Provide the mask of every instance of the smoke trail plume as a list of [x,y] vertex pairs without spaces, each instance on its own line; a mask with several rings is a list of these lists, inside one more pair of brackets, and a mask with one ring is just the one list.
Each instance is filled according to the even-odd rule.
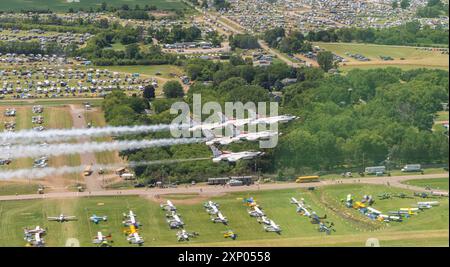
[[[73,173],[80,173],[84,170],[86,166],[63,166],[61,167],[52,167],[40,168],[26,169],[12,170],[4,171],[0,172],[0,180],[19,179],[38,179],[43,178],[49,176],[56,176]],[[120,167],[126,166],[130,167],[145,166],[149,165],[172,164],[178,163],[196,161],[207,160],[210,158],[194,158],[192,159],[184,159],[164,160],[150,161],[130,162],[127,164],[108,164],[104,165],[100,164],[92,166],[92,171],[105,170],[114,170]]]
[[156,125],[126,126],[112,127],[114,126],[80,129],[75,128],[69,129],[48,129],[43,131],[29,130],[23,130],[16,132],[7,132],[9,131],[0,132],[0,143],[8,143],[12,144],[19,143],[54,142],[68,140],[73,138],[90,137],[101,137],[115,135],[137,134],[139,133],[154,132],[167,131],[176,128],[176,129],[180,128],[189,127],[188,125],[164,124],[160,124]]
[[49,156],[56,156],[72,154],[77,154],[92,153],[106,151],[118,151],[140,149],[154,147],[171,146],[173,145],[197,143],[205,141],[203,138],[174,138],[172,139],[140,140],[119,141],[105,142],[98,142],[76,143],[72,144],[68,143],[56,144],[52,144],[44,146],[40,145],[13,145],[6,151],[0,151],[0,157],[6,157],[10,159],[29,157],[39,157],[44,155]]

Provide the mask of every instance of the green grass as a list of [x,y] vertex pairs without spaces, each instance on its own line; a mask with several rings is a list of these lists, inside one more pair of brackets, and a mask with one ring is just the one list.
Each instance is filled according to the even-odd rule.
[[405,182],[405,184],[422,187],[430,187],[431,189],[438,190],[444,190],[448,191],[449,189],[449,179],[447,178],[438,178],[434,179],[425,179],[409,180]]
[[[121,72],[128,73],[140,73],[140,74],[154,77],[171,78],[170,73],[175,73],[179,75],[183,73],[182,69],[176,66],[172,65],[139,65],[135,66],[113,66],[103,67],[111,71]],[[162,73],[158,76],[155,74],[158,72]]]
[[[100,7],[102,2],[105,0],[79,0],[79,3],[70,3],[66,0],[2,0],[0,3],[0,10],[10,10],[33,9],[48,9],[58,11],[68,11],[69,8],[79,9],[80,8],[88,9],[92,7],[93,9]],[[124,4],[128,4],[130,7],[134,7],[135,5],[139,5],[143,8],[146,4],[155,6],[159,9],[169,10],[172,9],[178,10],[186,8],[187,6],[179,0],[111,0],[106,3],[110,6],[119,7]]]
[[45,99],[15,100],[1,101],[0,99],[0,106],[30,106],[30,107],[34,105],[51,106],[63,106],[69,104],[82,104],[83,102],[87,102],[91,103],[92,106],[96,106],[101,105],[103,99],[101,98],[92,99],[88,98],[61,98],[59,99]]
[[[326,193],[326,198],[336,202],[336,207],[346,209],[339,200],[349,193],[374,195],[391,189],[383,186],[341,185],[320,189],[313,193],[300,189],[248,192],[238,192],[210,199],[220,204],[220,209],[230,222],[229,226],[212,223],[202,205],[206,198],[197,199],[193,196],[180,195],[181,199],[171,195],[186,225],[185,230],[199,232],[201,236],[186,243],[177,243],[176,238],[176,230],[170,230],[165,221],[165,212],[160,209],[159,203],[143,197],[129,196],[58,199],[44,199],[29,201],[0,201],[0,246],[24,246],[21,229],[38,225],[48,227],[47,244],[51,246],[63,246],[67,238],[77,238],[83,246],[92,246],[91,239],[97,231],[113,234],[114,246],[129,246],[123,234],[122,213],[132,209],[137,215],[142,225],[140,232],[145,241],[145,246],[202,245],[227,246],[281,246],[285,245],[300,246],[318,246],[322,245],[333,246],[364,246],[366,238],[373,236],[379,238],[382,243],[386,240],[386,245],[399,246],[403,239],[408,246],[422,246],[424,237],[429,241],[428,245],[435,246],[448,244],[448,199],[443,199],[440,206],[424,212],[402,223],[393,223],[389,226],[384,226],[374,232],[356,227],[354,223],[345,220],[327,208],[326,208],[320,197]],[[294,205],[290,204],[288,199],[292,196],[303,199],[320,215],[327,214],[329,220],[335,223],[336,232],[329,236],[319,233],[306,217],[296,214]],[[261,225],[247,214],[247,208],[243,205],[242,198],[252,196],[264,209],[267,215],[283,228],[282,234],[266,233]],[[396,207],[409,206],[417,200],[398,199],[375,202],[374,208],[388,210]],[[53,216],[62,212],[78,216],[78,221],[65,223],[47,222],[46,216]],[[109,221],[98,225],[88,222],[88,217],[94,213],[98,215],[108,215]],[[231,229],[239,236],[235,242],[224,238],[222,232]],[[354,211],[354,216],[363,216]],[[158,200],[164,202],[165,196]]]
[[0,195],[28,194],[32,194],[36,193],[38,188],[38,184],[34,183],[18,183],[0,182]]
[[[437,51],[427,51],[418,49],[414,47],[367,44],[347,43],[313,43],[319,47],[330,51],[347,59],[347,63],[341,67],[345,71],[354,68],[361,68],[365,69],[372,68],[389,67],[387,66],[398,67],[405,69],[410,69],[424,67],[431,68],[448,69],[449,65],[448,63],[449,57],[448,55],[444,55]],[[368,62],[361,62],[345,55],[346,51],[353,54],[358,53],[372,59]],[[393,61],[384,61],[380,59],[380,56],[389,56],[395,59]]]
[[449,112],[447,111],[441,111],[437,113],[437,116],[436,121],[448,121],[449,119]]

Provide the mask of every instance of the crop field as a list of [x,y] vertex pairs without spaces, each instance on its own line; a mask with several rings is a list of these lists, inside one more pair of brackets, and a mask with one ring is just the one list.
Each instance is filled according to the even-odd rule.
[[[367,44],[345,43],[320,43],[313,43],[321,48],[332,52],[346,59],[348,61],[340,65],[345,71],[356,67],[365,69],[370,68],[377,68],[390,66],[405,69],[422,68],[420,67],[428,68],[449,69],[449,55],[442,54],[440,51],[430,51],[415,47],[397,46]],[[370,61],[359,61],[346,55],[347,52],[353,54],[360,54],[370,59]],[[379,56],[388,56],[393,58],[393,60],[384,61]]]
[[434,179],[425,179],[409,180],[404,183],[406,184],[416,186],[425,187],[429,187],[434,190],[444,190],[448,191],[449,189],[449,179],[447,178],[438,178]]
[[[312,192],[302,189],[295,189],[251,192],[237,192],[209,199],[195,194],[162,196],[157,199],[134,196],[100,197],[11,201],[0,202],[0,246],[24,246],[23,236],[23,228],[39,226],[49,228],[45,238],[48,246],[64,246],[67,238],[77,238],[82,246],[95,246],[90,242],[97,232],[101,231],[105,234],[112,233],[113,246],[129,246],[123,233],[122,214],[132,209],[141,224],[140,234],[145,240],[144,246],[169,246],[178,245],[201,246],[209,245],[214,246],[364,246],[367,238],[379,238],[381,246],[448,246],[448,199],[440,199],[441,205],[425,211],[401,223],[383,223],[376,221],[369,221],[355,210],[348,209],[339,201],[349,193],[356,193],[355,200],[365,194],[376,195],[384,191],[395,192],[401,191],[383,186],[349,185],[336,185],[318,189]],[[165,220],[165,211],[160,209],[159,204],[168,198],[173,201],[182,217],[187,231],[197,231],[200,235],[188,242],[180,243],[176,241],[176,230],[170,230]],[[296,207],[290,203],[290,197],[304,198],[306,203],[320,216],[327,215],[327,221],[334,222],[336,231],[329,236],[317,231],[317,226],[310,223],[308,218],[296,214]],[[250,196],[254,198],[270,218],[280,225],[283,231],[280,235],[264,231],[263,226],[247,214],[247,209],[242,200]],[[203,202],[210,200],[220,203],[220,210],[229,220],[229,226],[213,223],[203,207]],[[383,211],[413,205],[419,199],[392,199],[375,201],[374,207]],[[61,213],[77,216],[78,221],[60,223],[47,221],[46,216],[54,216]],[[93,215],[108,216],[108,221],[96,225],[88,221],[89,216]],[[223,237],[223,232],[232,229],[239,237],[234,241]]]
[[[10,10],[33,9],[48,9],[58,11],[66,11],[71,7],[75,9],[82,8],[86,9],[93,8],[97,8],[101,6],[102,2],[106,2],[103,0],[2,0],[0,3],[0,10]],[[119,7],[124,4],[128,4],[130,7],[134,7],[136,5],[140,5],[142,8],[146,5],[153,5],[160,9],[168,10],[175,9],[175,10],[182,9],[188,7],[180,0],[112,0],[106,1],[109,6]]]

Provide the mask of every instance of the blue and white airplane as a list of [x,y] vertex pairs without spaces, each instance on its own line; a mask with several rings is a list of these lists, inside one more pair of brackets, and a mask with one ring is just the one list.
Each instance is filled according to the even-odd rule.
[[107,216],[98,216],[94,214],[95,215],[93,215],[89,218],[90,220],[91,221],[96,224],[97,224],[102,221],[107,221]]

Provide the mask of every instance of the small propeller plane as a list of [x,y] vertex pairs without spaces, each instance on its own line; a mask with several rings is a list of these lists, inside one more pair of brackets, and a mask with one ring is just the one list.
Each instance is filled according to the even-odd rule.
[[126,219],[123,222],[124,225],[127,226],[134,225],[132,226],[139,227],[140,225],[140,224],[136,219],[137,216],[130,210],[128,214],[125,214],[124,212],[123,217]]
[[264,225],[264,230],[267,232],[277,232],[275,233],[279,234],[281,233],[281,229],[279,225],[276,224],[273,220],[269,220],[269,224]]
[[107,221],[107,216],[98,216],[94,214],[95,215],[93,215],[89,218],[90,220],[91,221],[96,224],[97,224],[102,221]]
[[296,198],[292,197],[291,200],[291,204],[295,204],[297,207],[297,213],[298,213],[305,216],[309,217],[311,214],[305,206],[304,200],[302,198],[299,202]]
[[320,232],[324,232],[328,235],[332,234],[331,233],[331,231],[335,232],[336,230],[332,227],[334,227],[334,223],[330,223],[329,225],[324,224],[326,223],[320,222],[319,225],[318,231]]
[[260,217],[265,216],[265,214],[258,206],[255,206],[250,210],[248,212],[251,217]]
[[183,230],[177,232],[177,239],[179,242],[184,241],[189,241],[191,237],[195,237],[199,235],[197,232],[187,232],[187,231],[183,229]]
[[220,206],[218,204],[211,201],[209,201],[205,203],[204,206],[205,207],[207,212],[212,215],[216,215],[219,211],[218,207]]
[[78,220],[76,218],[76,216],[67,216],[63,214],[58,215],[60,216],[54,217],[48,217],[46,218],[50,221],[65,222]]
[[136,232],[135,232],[131,234],[127,237],[127,241],[132,244],[136,244],[140,246],[144,243],[144,241],[142,237]]
[[175,213],[173,210],[171,214],[166,214],[167,219],[167,223],[168,223],[170,228],[172,229],[176,229],[181,228],[184,226],[184,222],[182,221],[180,217],[176,212]]
[[169,200],[167,200],[165,204],[160,204],[160,206],[163,210],[170,211],[176,211],[177,209],[175,205],[173,205],[173,203]]
[[223,215],[219,210],[217,213],[217,217],[211,219],[215,223],[223,223],[225,225],[229,224],[228,223],[228,219],[224,216]]
[[45,240],[41,237],[46,234],[46,230],[41,228],[40,226],[36,226],[36,228],[32,229],[25,228],[24,231],[24,240],[27,241],[27,246],[39,247],[43,247],[45,244]]
[[92,241],[93,244],[96,244],[101,247],[108,247],[110,246],[110,242],[109,239],[111,238],[111,234],[110,234],[107,236],[105,236],[99,231]]

